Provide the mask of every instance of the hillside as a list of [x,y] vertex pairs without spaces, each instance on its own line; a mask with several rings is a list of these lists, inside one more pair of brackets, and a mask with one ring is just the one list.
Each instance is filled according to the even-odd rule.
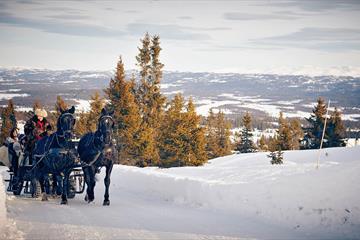
[[[165,169],[151,168],[139,168],[119,165],[114,167],[111,183],[110,195],[111,203],[110,207],[101,207],[103,191],[103,176],[99,177],[95,203],[88,205],[83,200],[83,195],[69,201],[69,205],[61,206],[58,199],[53,199],[48,202],[23,197],[17,198],[7,194],[7,222],[14,221],[18,230],[25,238],[57,239],[67,237],[74,239],[89,237],[96,239],[122,238],[127,239],[217,239],[242,238],[279,239],[360,239],[360,192],[359,179],[360,163],[359,159],[360,147],[323,149],[319,169],[315,168],[318,151],[285,151],[285,165],[271,166],[265,153],[240,154],[214,159],[204,166]],[[60,233],[54,234],[55,228]],[[3,176],[6,175],[2,166]]]
[[[164,71],[161,90],[164,95],[170,97],[177,93],[182,93],[185,97],[193,96],[199,114],[206,115],[210,108],[221,109],[227,114],[234,115],[250,110],[254,115],[262,117],[268,116],[278,117],[279,111],[283,111],[287,117],[308,117],[318,97],[322,96],[332,101],[332,107],[336,106],[342,111],[344,120],[359,122],[360,118],[360,77],[340,76],[279,75],[273,74],[242,74],[236,73],[186,72]],[[113,73],[109,71],[50,70],[42,69],[12,69],[0,68],[0,105],[6,104],[7,99],[12,98],[17,106],[21,109],[32,107],[33,101],[37,99],[49,106],[53,106],[57,95],[61,95],[68,103],[86,107],[90,105],[84,100],[89,100],[91,93],[106,88]],[[129,77],[134,71],[127,71]]]

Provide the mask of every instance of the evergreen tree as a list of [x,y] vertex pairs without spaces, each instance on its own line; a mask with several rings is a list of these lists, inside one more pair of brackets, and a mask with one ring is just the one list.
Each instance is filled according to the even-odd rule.
[[3,108],[1,114],[2,125],[1,126],[0,140],[0,144],[3,144],[10,133],[11,129],[17,126],[17,122],[16,120],[14,103],[13,102],[11,98],[8,102],[8,103],[7,107]]
[[166,167],[181,166],[197,166],[206,162],[205,141],[204,130],[200,126],[200,117],[196,114],[194,105],[191,98],[185,108],[185,106],[183,97],[178,93],[170,103],[164,118],[161,136],[161,145],[160,150],[162,162],[162,166]]
[[206,119],[206,150],[208,158],[210,159],[218,157],[219,150],[219,146],[217,142],[217,134],[216,121],[216,117],[212,109],[210,109],[209,112],[208,116]]
[[207,143],[206,150],[208,154],[209,159],[227,155],[231,154],[232,144],[231,146],[230,135],[231,135],[230,128],[231,126],[229,121],[225,119],[224,113],[220,111],[215,115],[211,109],[209,115],[207,119],[207,129],[206,133],[207,139]]
[[276,150],[278,151],[271,151],[269,155],[266,155],[271,159],[270,163],[273,164],[283,164],[283,153],[281,149]]
[[61,115],[61,111],[65,111],[68,107],[68,106],[65,102],[61,96],[57,96],[57,99],[55,105],[55,111],[54,116],[55,114],[55,119],[56,119]]
[[195,106],[191,97],[190,98],[186,107],[187,113],[186,111],[185,118],[186,128],[189,133],[190,137],[190,144],[194,157],[189,160],[191,161],[187,164],[190,165],[194,165],[196,166],[204,164],[207,160],[207,156],[205,146],[206,148],[205,130],[204,128],[200,126],[201,118],[196,112],[195,107]]
[[[151,38],[147,32],[141,42],[143,47],[139,48],[139,55],[136,57],[137,63],[140,69],[140,83],[136,94],[142,121],[140,131],[148,131],[145,133],[140,133],[137,135],[151,138],[144,141],[147,143],[145,149],[143,146],[144,152],[152,152],[148,156],[152,155],[151,159],[143,159],[142,165],[157,165],[160,163],[159,146],[158,146],[160,134],[159,133],[163,115],[163,109],[165,101],[165,97],[160,92],[160,83],[162,76],[162,72],[163,64],[159,61],[160,51],[161,51],[159,37],[155,36]],[[141,157],[142,153],[140,153],[140,159],[145,157]]]
[[278,123],[279,126],[277,132],[278,136],[277,138],[280,150],[292,150],[293,148],[292,144],[293,140],[292,139],[292,135],[290,127],[288,121],[283,117],[283,113],[281,111],[280,113]]
[[148,139],[142,139],[149,135],[140,132],[144,129],[140,128],[141,120],[137,103],[134,94],[134,90],[135,84],[134,80],[128,81],[126,79],[123,61],[120,56],[117,66],[115,76],[110,81],[109,86],[105,91],[106,95],[109,100],[109,108],[114,111],[114,118],[117,127],[116,136],[117,145],[120,163],[134,165],[138,161],[143,161],[143,159],[151,155],[146,152],[152,152],[147,149],[148,145],[147,143]]
[[90,110],[87,119],[87,127],[88,131],[94,132],[97,128],[98,120],[101,114],[101,110],[104,108],[105,104],[105,99],[102,97],[100,95],[98,91],[97,91],[91,96],[90,105]]
[[89,114],[83,111],[82,111],[78,114],[75,127],[75,132],[76,136],[80,138],[83,135],[89,132],[90,130],[88,126],[88,122]]
[[266,142],[265,136],[263,135],[261,135],[261,137],[259,141],[259,149],[262,151],[268,151],[268,146]]
[[250,113],[248,112],[244,115],[242,120],[243,128],[241,131],[240,138],[239,142],[236,143],[235,150],[236,150],[242,153],[246,153],[255,152],[256,150],[256,148],[251,138],[252,138],[253,134],[252,133],[252,127],[251,122],[252,122]]
[[299,119],[292,119],[289,124],[290,129],[291,133],[291,142],[290,144],[292,148],[290,149],[295,150],[301,149],[300,148],[300,140],[303,138],[304,134],[303,129],[302,131],[301,123]]
[[[308,147],[311,148],[316,149],[320,147],[320,144],[324,127],[325,117],[327,110],[324,99],[320,97],[317,101],[317,105],[314,108],[312,112],[311,117],[306,119],[309,123],[310,124],[310,128],[306,133],[311,140],[311,145]],[[324,138],[327,138],[326,134]]]
[[36,99],[33,103],[33,111],[34,113],[36,109],[42,109],[43,108],[41,103],[40,100]]
[[345,127],[341,118],[341,114],[335,106],[335,110],[332,114],[327,128],[328,141],[326,145],[329,147],[342,147],[346,146],[346,144],[344,140],[345,134]]

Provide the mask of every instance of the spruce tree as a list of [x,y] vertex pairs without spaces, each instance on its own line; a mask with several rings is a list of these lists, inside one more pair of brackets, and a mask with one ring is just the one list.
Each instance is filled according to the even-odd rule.
[[87,112],[83,111],[81,111],[77,116],[77,118],[75,126],[75,132],[76,136],[80,138],[80,137],[89,132],[90,132],[89,126],[88,125],[88,121],[89,115]]
[[186,129],[188,130],[190,137],[190,146],[191,146],[194,157],[195,158],[190,159],[189,165],[194,165],[196,166],[204,164],[207,160],[207,156],[205,146],[206,148],[205,130],[204,128],[200,126],[201,118],[196,112],[195,107],[195,106],[191,97],[190,98],[186,107],[185,120],[186,125]]
[[292,119],[289,124],[290,129],[291,133],[291,144],[290,144],[292,148],[290,149],[295,150],[301,149],[300,148],[300,140],[303,138],[304,134],[303,129],[302,131],[301,123],[299,119]]
[[0,144],[3,144],[10,133],[11,129],[17,126],[17,122],[16,120],[14,103],[13,102],[11,98],[8,102],[8,103],[7,107],[3,108],[1,114],[2,125],[1,126],[0,140]]
[[43,107],[40,101],[41,100],[36,99],[33,103],[33,107],[32,108],[34,113],[36,109],[42,109]]
[[87,119],[87,125],[88,131],[94,132],[97,128],[98,120],[101,114],[101,110],[104,108],[105,104],[105,99],[102,97],[100,95],[98,91],[97,91],[91,96],[90,105],[90,110]]
[[[309,130],[307,132],[308,137],[310,138],[312,143],[308,148],[312,148],[316,149],[320,147],[320,144],[322,136],[323,129],[324,127],[325,117],[327,110],[324,99],[320,97],[317,101],[317,104],[312,111],[313,112],[310,117],[310,118],[305,119],[309,122],[310,126]],[[324,138],[327,138],[326,134]]]
[[256,148],[251,138],[252,138],[253,134],[252,133],[252,129],[251,122],[252,122],[250,113],[248,112],[246,112],[242,119],[243,128],[241,131],[240,138],[239,142],[236,143],[235,150],[236,150],[242,153],[248,153],[255,152],[256,150]]
[[335,110],[331,115],[330,120],[327,129],[328,141],[326,145],[329,147],[342,147],[346,146],[346,144],[344,140],[345,136],[345,127],[341,118],[341,114],[335,106]]
[[268,146],[266,142],[265,136],[263,135],[261,135],[261,137],[259,141],[259,149],[262,151],[268,151]]
[[293,149],[292,142],[292,135],[290,127],[288,121],[283,117],[283,113],[281,112],[280,111],[278,123],[278,128],[277,132],[278,136],[278,144],[280,145],[279,148],[283,150],[291,150]]
[[140,139],[149,136],[140,132],[142,130],[140,127],[141,120],[138,106],[134,94],[134,90],[135,84],[134,80],[128,81],[126,79],[124,65],[121,57],[120,56],[117,66],[115,76],[110,81],[109,86],[105,91],[107,97],[109,101],[109,108],[114,111],[114,119],[116,123],[116,138],[120,164],[126,164],[133,165],[138,161],[143,161],[148,151],[146,143],[147,139]]
[[210,159],[218,157],[219,147],[218,143],[217,142],[217,136],[216,121],[216,117],[212,109],[210,109],[209,112],[208,116],[206,119],[206,150],[208,159]]
[[207,142],[206,149],[209,159],[227,155],[231,154],[232,145],[230,139],[231,134],[230,129],[231,126],[229,121],[225,117],[224,113],[220,111],[215,115],[212,110],[210,110],[206,125],[206,132]]
[[57,96],[57,99],[55,105],[55,111],[54,116],[55,114],[55,119],[56,119],[60,116],[61,112],[61,111],[65,111],[68,107],[68,106],[61,96]]
[[163,167],[182,166],[196,166],[201,165],[207,161],[205,146],[205,137],[204,130],[200,125],[200,118],[196,113],[194,105],[190,97],[188,104],[185,107],[184,99],[181,94],[177,94],[171,102],[170,101],[169,107],[165,114],[161,134],[161,145],[160,149],[162,164]]
[[[136,57],[137,63],[140,69],[140,81],[136,96],[142,120],[140,131],[148,131],[145,133],[140,133],[137,135],[146,137],[151,139],[145,139],[147,144],[143,152],[153,152],[150,154],[145,155],[152,156],[151,159],[143,159],[144,165],[158,165],[160,162],[159,151],[160,123],[162,122],[163,114],[163,109],[165,101],[165,97],[160,93],[160,83],[162,76],[162,71],[163,65],[159,59],[161,50],[160,45],[159,37],[155,36],[151,38],[147,32],[141,42],[142,46],[138,48],[139,52],[138,56]],[[145,158],[142,157],[140,152],[140,158]]]

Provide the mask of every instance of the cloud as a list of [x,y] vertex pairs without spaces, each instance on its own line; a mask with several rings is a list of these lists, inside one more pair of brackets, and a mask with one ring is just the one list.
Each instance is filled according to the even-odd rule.
[[[360,8],[360,1],[356,0],[313,0],[315,1],[309,0],[292,0],[288,1],[275,1],[271,2],[271,6],[288,7],[295,7],[305,11],[312,12],[323,12],[336,9],[338,10],[340,9],[345,10],[343,9],[350,10],[359,10]],[[270,5],[269,4],[262,4],[258,4],[261,5]]]
[[192,17],[188,16],[179,16],[178,19],[187,20],[189,20],[194,19]]
[[56,15],[50,15],[45,17],[53,19],[68,20],[77,20],[90,19],[90,17],[88,16],[73,14],[60,14]]
[[107,28],[102,26],[85,24],[70,22],[65,23],[57,21],[32,19],[26,18],[17,17],[5,12],[0,12],[0,23],[10,25],[27,28],[39,30],[46,32],[67,35],[77,36],[100,37],[116,37],[125,35],[125,33],[121,31],[116,30]]
[[146,32],[148,32],[152,34],[159,34],[163,39],[186,40],[206,40],[210,39],[210,36],[206,34],[201,34],[192,32],[189,28],[173,24],[150,24],[136,23],[132,23],[127,25],[127,29],[129,34],[139,36],[137,35],[142,35]]
[[298,31],[291,33],[278,36],[271,37],[251,40],[252,44],[263,45],[268,45],[300,48],[313,49],[325,51],[339,51],[360,50],[360,29],[340,28],[303,28]]
[[279,12],[275,14],[259,14],[253,13],[233,12],[228,12],[223,14],[224,19],[229,20],[243,21],[258,20],[294,20],[299,18],[299,15],[291,13],[292,12]]

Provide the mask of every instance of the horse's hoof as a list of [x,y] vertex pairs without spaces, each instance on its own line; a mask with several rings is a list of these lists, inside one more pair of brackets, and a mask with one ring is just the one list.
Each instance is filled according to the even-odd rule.
[[62,205],[66,205],[67,204],[67,200],[62,200],[61,203]]
[[43,194],[41,200],[42,201],[48,201],[48,198],[46,194]]
[[109,206],[110,204],[110,200],[104,200],[103,205],[104,206]]
[[84,199],[87,203],[88,199],[88,195],[86,194]]

